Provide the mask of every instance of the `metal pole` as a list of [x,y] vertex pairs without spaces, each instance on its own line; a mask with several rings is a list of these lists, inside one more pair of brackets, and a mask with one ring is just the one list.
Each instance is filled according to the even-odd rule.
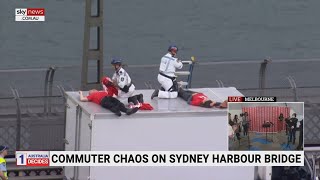
[[[97,2],[96,6],[98,11],[96,15],[92,15],[91,9],[92,5],[92,1],[90,0],[86,0],[85,3],[85,19],[84,28],[83,51],[82,65],[81,80],[81,87],[83,90],[87,90],[91,88],[99,88],[100,86],[100,82],[101,78],[103,75],[103,1],[101,0],[96,0]],[[97,69],[96,67],[97,73],[97,81],[95,82],[88,82],[88,71],[89,61],[97,61]],[[91,36],[90,29],[92,28],[96,28],[97,38],[96,44],[97,48],[90,48],[90,40]]]
[[220,89],[221,85],[219,80],[218,80],[215,81],[218,83],[218,86]]
[[287,78],[289,82],[292,89],[293,89],[294,101],[295,102],[299,101],[298,100],[297,93],[297,88],[296,83],[292,76],[288,76]]
[[48,112],[47,111],[47,101],[48,91],[48,87],[49,77],[51,72],[51,68],[48,68],[46,72],[45,82],[44,93],[44,113]]
[[265,77],[267,64],[269,62],[271,62],[271,60],[266,59],[261,63],[260,67],[259,76],[259,82],[260,96],[262,96],[266,93],[264,92],[266,85],[266,75]]
[[49,79],[49,91],[48,106],[48,112],[51,113],[51,100],[52,94],[53,82],[55,71],[56,69],[54,67],[50,67],[51,71]]
[[16,111],[17,115],[16,136],[16,150],[20,150],[21,140],[21,104],[19,95],[16,89],[12,87],[11,86],[11,90],[14,96],[14,98],[16,102],[16,109],[17,107]]
[[294,101],[297,102],[298,101],[297,92],[297,88],[296,83],[293,77],[291,77],[293,83],[293,87]]
[[316,166],[315,155],[312,155],[312,162],[313,168],[312,166],[313,172],[313,179],[316,180]]
[[309,170],[311,174],[311,178],[313,178],[313,180],[314,180],[314,173],[312,167],[312,166],[309,160],[306,152],[304,152],[305,158],[304,156],[305,163],[306,163]]

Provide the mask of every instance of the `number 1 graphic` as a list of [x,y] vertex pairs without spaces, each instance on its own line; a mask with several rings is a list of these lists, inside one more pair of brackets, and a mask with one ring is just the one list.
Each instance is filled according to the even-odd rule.
[[21,160],[21,164],[24,164],[23,160],[24,162],[24,158],[23,154],[19,156]]

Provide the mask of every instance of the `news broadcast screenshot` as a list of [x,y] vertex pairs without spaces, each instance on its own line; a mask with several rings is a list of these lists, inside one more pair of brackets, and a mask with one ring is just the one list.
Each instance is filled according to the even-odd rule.
[[302,1],[298,0],[282,1],[254,1],[166,0],[156,1],[138,0],[130,1],[108,0],[12,0],[0,2],[0,150],[0,180],[319,180],[320,176],[320,40],[319,1]]

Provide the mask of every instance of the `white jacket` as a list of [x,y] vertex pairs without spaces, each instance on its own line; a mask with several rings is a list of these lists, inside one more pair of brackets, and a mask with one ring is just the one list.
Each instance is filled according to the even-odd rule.
[[131,79],[128,73],[122,68],[121,68],[116,72],[115,72],[112,78],[113,81],[117,83],[120,88],[124,88],[125,85],[129,86],[131,82]]
[[161,60],[159,71],[166,75],[170,76],[171,77],[175,77],[176,68],[177,69],[181,69],[183,66],[182,62],[178,61],[178,59],[174,57],[169,53],[168,53],[162,57]]

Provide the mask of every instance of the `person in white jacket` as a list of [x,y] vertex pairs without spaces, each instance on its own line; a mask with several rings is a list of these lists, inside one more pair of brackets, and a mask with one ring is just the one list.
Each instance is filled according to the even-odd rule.
[[183,66],[182,62],[176,58],[176,57],[178,50],[177,46],[169,46],[168,51],[168,53],[161,58],[161,60],[158,77],[158,81],[161,85],[161,89],[156,89],[153,93],[151,97],[152,100],[154,97],[163,98],[177,98],[178,94],[178,85],[176,81],[176,77],[175,75],[176,69],[181,69]]
[[131,80],[130,76],[129,75],[122,67],[122,60],[117,58],[113,58],[115,59],[112,59],[111,64],[114,66],[115,72],[113,75],[112,80],[113,84],[118,88],[118,97],[123,98],[128,98],[132,96],[135,90],[135,87]]

